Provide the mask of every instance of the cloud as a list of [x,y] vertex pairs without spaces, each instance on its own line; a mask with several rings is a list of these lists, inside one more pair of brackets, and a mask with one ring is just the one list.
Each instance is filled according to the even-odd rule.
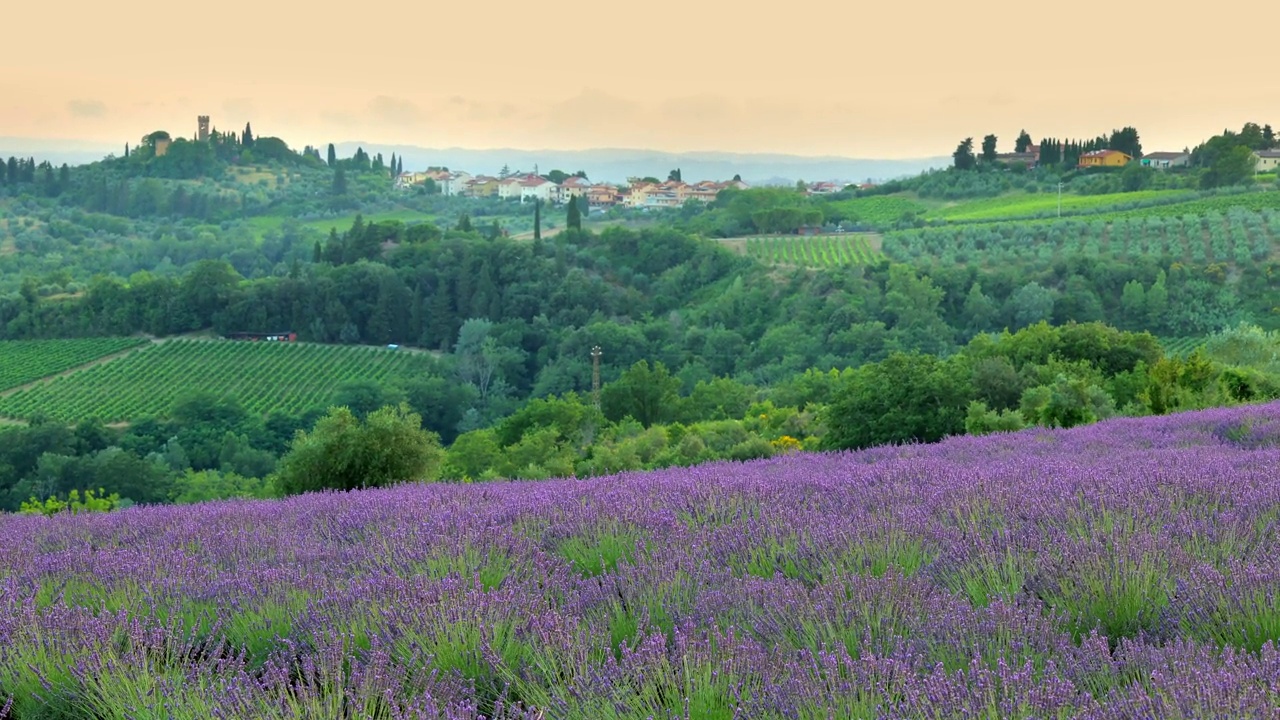
[[374,98],[369,102],[368,111],[375,119],[388,124],[406,126],[415,126],[421,123],[424,118],[422,110],[415,104],[406,100],[383,95]]
[[67,110],[72,116],[82,118],[100,118],[106,115],[106,107],[103,102],[96,100],[72,100],[67,103]]

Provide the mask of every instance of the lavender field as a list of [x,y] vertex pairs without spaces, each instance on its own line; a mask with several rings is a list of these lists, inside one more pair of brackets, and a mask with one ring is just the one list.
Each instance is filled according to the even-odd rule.
[[1122,419],[1068,431],[1042,430],[840,455],[804,455],[578,481],[434,486],[185,507],[138,508],[88,517],[0,517],[0,704],[14,720],[41,718],[637,718],[1280,718],[1280,404],[1139,420]]

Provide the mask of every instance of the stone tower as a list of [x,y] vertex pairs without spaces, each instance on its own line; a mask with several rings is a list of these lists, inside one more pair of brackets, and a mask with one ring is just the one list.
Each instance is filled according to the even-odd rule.
[[201,142],[205,142],[209,141],[210,119],[209,115],[200,115],[198,118],[198,140]]

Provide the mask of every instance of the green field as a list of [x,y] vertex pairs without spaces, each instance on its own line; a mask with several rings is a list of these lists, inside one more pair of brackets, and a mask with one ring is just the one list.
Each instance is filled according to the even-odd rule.
[[1264,191],[1222,195],[1185,202],[1107,213],[1096,217],[1103,220],[1109,220],[1121,218],[1152,217],[1168,218],[1189,215],[1200,215],[1213,212],[1224,213],[1234,208],[1253,211],[1280,210],[1280,191],[1269,189]]
[[[362,214],[365,222],[383,222],[395,220],[408,224],[433,221],[435,216],[407,209],[402,209],[385,212]],[[357,213],[353,212],[348,214],[323,219],[299,221],[299,225],[303,228],[315,230],[327,235],[331,229],[335,229],[340,233],[347,231],[354,223]],[[245,222],[260,233],[275,229],[279,229],[287,219],[277,215],[251,217]]]
[[1077,218],[1038,223],[1014,222],[953,226],[887,233],[883,240],[884,255],[897,262],[918,262],[925,260],[947,264],[992,264],[1045,265],[1063,256],[1130,258],[1152,257],[1200,264],[1218,262],[1240,265],[1264,261],[1274,256],[1276,243],[1280,240],[1280,211],[1268,209],[1256,212],[1236,207],[1226,212],[1208,212],[1184,217],[1155,215],[1116,218],[1109,222],[1099,218]]
[[928,210],[927,206],[908,197],[897,195],[885,195],[830,202],[826,213],[827,217],[839,217],[862,223],[880,226],[891,225],[907,216],[923,214]]
[[68,339],[21,341],[0,341],[0,390],[9,389],[80,366],[98,359],[149,342],[144,339],[134,338],[96,338],[92,339]]
[[769,264],[808,267],[823,267],[872,264],[878,262],[883,256],[874,246],[868,237],[859,233],[841,236],[804,237],[788,236],[749,238],[745,240],[745,250],[748,255]]
[[[1020,193],[948,205],[927,212],[926,217],[958,221],[971,221],[1027,218],[1058,211],[1060,197],[1055,193]],[[1154,190],[1119,194],[1089,195],[1064,194],[1061,198],[1061,208],[1064,215],[1103,211],[1109,208],[1136,203],[1175,202],[1178,198],[1194,198],[1195,192],[1183,190]]]
[[120,358],[39,384],[0,399],[0,416],[25,419],[40,415],[68,423],[95,416],[106,422],[126,421],[140,417],[165,415],[177,399],[191,392],[206,391],[235,396],[249,412],[265,414],[273,409],[295,414],[330,402],[337,385],[349,380],[391,380],[424,374],[430,363],[428,355],[386,349],[287,343],[177,340],[142,349]]

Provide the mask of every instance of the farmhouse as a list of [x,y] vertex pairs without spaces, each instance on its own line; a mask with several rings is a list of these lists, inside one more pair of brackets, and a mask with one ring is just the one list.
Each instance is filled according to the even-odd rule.
[[1025,152],[1000,153],[996,155],[996,161],[1008,164],[1020,164],[1029,167],[1034,167],[1039,161],[1039,145],[1030,145]]
[[844,186],[841,182],[819,182],[809,183],[806,188],[806,194],[811,195],[828,195],[838,193],[843,190]]
[[1256,172],[1260,173],[1269,172],[1280,171],[1280,149],[1273,149],[1271,150],[1258,150],[1253,153],[1257,159]]
[[1141,159],[1140,162],[1143,167],[1150,167],[1154,169],[1168,169],[1176,167],[1184,167],[1188,165],[1190,157],[1189,154],[1181,152],[1153,152],[1145,154]]
[[490,197],[496,194],[498,190],[499,182],[497,178],[486,176],[478,176],[467,181],[463,194],[470,197]]
[[499,180],[497,184],[497,196],[501,199],[519,199],[521,196],[521,182],[527,178],[522,175],[513,175]]
[[587,180],[577,176],[572,176],[565,179],[559,186],[559,193],[558,198],[560,202],[567,202],[572,197],[582,198],[588,195],[591,185]]
[[237,332],[227,333],[224,337],[231,340],[257,342],[261,341],[268,342],[297,342],[297,335],[293,330],[273,333]]
[[472,178],[471,174],[464,172],[446,172],[436,180],[441,194],[447,196],[457,196],[465,194],[467,184]]
[[547,179],[536,175],[530,175],[520,181],[520,203],[529,200],[540,200],[544,202],[557,202],[559,198],[559,186]]
[[1122,167],[1132,160],[1131,156],[1120,151],[1107,149],[1084,153],[1079,157],[1078,167],[1082,168],[1097,167]]
[[590,207],[611,207],[619,204],[622,200],[622,194],[619,188],[605,184],[593,185],[587,190],[587,199]]

